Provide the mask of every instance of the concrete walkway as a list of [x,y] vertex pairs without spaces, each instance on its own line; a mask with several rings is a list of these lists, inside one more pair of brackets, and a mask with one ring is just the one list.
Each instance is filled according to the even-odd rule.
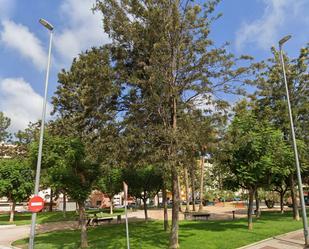
[[309,247],[305,247],[303,230],[298,230],[289,233],[277,236],[249,245],[239,248],[240,249],[294,249],[307,248]]
[[[29,236],[30,232],[30,225],[26,225],[20,226],[11,225],[7,226],[8,225],[2,226],[0,224],[0,249],[7,249],[12,248],[11,243],[17,240],[25,238]],[[78,225],[79,224],[75,221],[67,221],[63,222],[53,222],[42,224],[38,224],[36,228],[36,233],[41,233],[59,230],[65,230],[69,229],[74,230],[72,229],[77,229]]]
[[24,238],[28,236],[29,236],[30,231],[30,227],[29,225],[21,226],[16,226],[12,225],[14,226],[0,226],[0,249],[2,249],[15,248],[11,246],[11,243],[16,240]]

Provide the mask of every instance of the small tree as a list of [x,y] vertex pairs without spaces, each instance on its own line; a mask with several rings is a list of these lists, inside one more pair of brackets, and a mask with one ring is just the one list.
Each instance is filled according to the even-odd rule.
[[226,136],[227,141],[224,152],[226,156],[223,163],[227,166],[229,170],[228,183],[235,189],[235,184],[248,190],[249,194],[248,219],[248,229],[252,229],[253,225],[252,221],[253,205],[254,197],[258,187],[261,187],[270,181],[272,173],[278,171],[276,161],[275,159],[277,148],[281,148],[284,144],[283,135],[280,131],[273,128],[266,122],[257,119],[252,110],[248,110],[247,103],[242,101],[236,108],[236,115],[228,131],[227,138]]
[[[99,165],[90,162],[86,159],[85,148],[79,139],[67,137],[48,136],[47,134],[44,141],[42,166],[45,168],[46,172],[49,176],[49,180],[65,191],[68,195],[78,203],[79,213],[79,221],[81,228],[81,247],[85,249],[88,245],[87,238],[87,229],[85,219],[85,202],[90,193],[94,183],[99,176]],[[34,143],[32,149],[37,147]],[[35,156],[35,153],[31,154]]]
[[6,141],[10,136],[10,134],[7,130],[10,125],[11,121],[9,117],[4,116],[3,112],[0,111],[0,142]]
[[33,189],[33,182],[34,182],[32,170],[26,162],[19,159],[0,159],[0,197],[7,197],[11,203],[10,217],[9,221],[12,222],[14,221],[14,216],[16,203],[27,200],[31,193]]
[[162,173],[152,165],[150,165],[140,168],[131,169],[131,168],[124,170],[123,177],[128,185],[128,190],[129,194],[138,198],[142,199],[144,208],[145,218],[146,222],[148,220],[147,205],[147,200],[154,197],[159,191],[162,187],[163,183]]
[[104,193],[107,194],[110,200],[110,214],[113,214],[113,201],[114,195],[118,194],[121,191],[122,187],[122,179],[121,170],[117,168],[105,168],[102,173],[101,176],[95,184],[95,188]]

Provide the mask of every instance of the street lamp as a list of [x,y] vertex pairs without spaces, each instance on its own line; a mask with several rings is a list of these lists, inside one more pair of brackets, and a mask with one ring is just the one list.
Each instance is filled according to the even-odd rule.
[[[43,141],[44,131],[45,119],[47,100],[47,94],[49,75],[50,68],[51,52],[53,33],[53,27],[50,23],[43,19],[40,19],[39,22],[46,28],[50,31],[50,36],[49,47],[47,65],[46,75],[45,86],[45,91],[44,95],[43,106],[42,115],[40,132],[39,147],[36,172],[35,184],[34,195],[37,196],[39,191],[40,174],[41,168],[42,151]],[[36,212],[32,213],[32,217],[30,233],[29,242],[29,249],[33,249],[34,245],[35,228],[36,222]]]
[[294,128],[293,120],[290,101],[287,81],[284,62],[283,52],[282,47],[284,43],[288,41],[291,37],[291,35],[290,35],[283,37],[279,42],[280,55],[285,86],[286,91],[286,95],[288,107],[289,116],[291,129],[292,138],[294,151],[296,166],[297,175],[299,192],[301,205],[304,234],[305,240],[305,245],[307,246],[309,241],[308,234],[308,227],[306,211],[303,192],[302,182],[300,170],[299,160],[297,147]]

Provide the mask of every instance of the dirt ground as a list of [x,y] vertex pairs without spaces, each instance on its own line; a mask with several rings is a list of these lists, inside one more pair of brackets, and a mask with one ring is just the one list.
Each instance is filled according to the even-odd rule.
[[[235,206],[230,203],[227,203],[223,206],[204,206],[202,212],[208,213],[210,214],[209,219],[210,220],[232,220],[233,218],[233,212],[234,210],[235,219],[248,217],[247,216],[247,208],[245,207],[241,207],[235,208]],[[151,209],[149,210],[148,211],[148,217],[151,219],[158,220],[162,220],[164,219],[163,214],[163,209]],[[132,218],[139,219],[144,219],[144,211],[142,210],[136,210],[138,211],[129,212],[128,215],[129,218],[134,219]],[[275,211],[275,210],[279,211],[280,209],[281,208],[277,207],[271,209],[267,208],[265,205],[260,207],[262,212],[269,211]],[[184,217],[185,206],[182,206],[182,210],[184,211],[179,213],[179,219],[183,221]],[[171,219],[172,211],[171,209],[168,209],[168,218]],[[196,209],[199,213],[198,207],[199,208],[197,204]],[[192,211],[192,206],[190,206],[190,210]],[[289,208],[284,209],[288,211]]]
[[[229,206],[225,207],[207,206],[205,207],[204,207],[202,212],[209,213],[210,215],[209,220],[229,220],[233,219],[233,212],[231,211],[235,211],[235,218],[247,217],[246,216],[246,208],[236,209],[233,207]],[[150,219],[159,220],[163,220],[163,209],[154,210],[152,209],[153,210],[148,210],[148,216]],[[131,218],[143,219],[144,217],[144,211],[142,210],[138,210],[133,212],[128,213],[128,217]],[[179,219],[182,220],[184,219],[184,215],[185,207],[182,208],[183,212],[179,212]],[[170,220],[172,214],[172,210],[168,208],[168,216]],[[198,210],[198,206],[196,209]],[[192,211],[192,206],[191,209]]]

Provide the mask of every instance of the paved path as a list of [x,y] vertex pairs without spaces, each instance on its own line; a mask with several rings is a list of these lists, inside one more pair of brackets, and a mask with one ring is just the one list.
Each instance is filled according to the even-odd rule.
[[[29,236],[30,232],[30,225],[18,226],[1,226],[0,224],[0,249],[7,249],[12,248],[11,243],[17,240],[25,238]],[[59,230],[76,229],[77,227],[77,222],[71,221],[67,221],[69,222],[53,222],[42,224],[38,224],[37,226],[36,233],[50,232],[51,231]]]
[[24,225],[26,226],[0,226],[0,249],[4,249],[13,248],[12,246],[11,248],[11,243],[16,240],[24,238],[28,236],[29,236],[30,230],[30,226],[28,225]]
[[304,239],[303,230],[299,230],[285,234],[273,237],[247,246],[239,248],[240,249],[294,249],[307,248],[309,247],[305,247]]

